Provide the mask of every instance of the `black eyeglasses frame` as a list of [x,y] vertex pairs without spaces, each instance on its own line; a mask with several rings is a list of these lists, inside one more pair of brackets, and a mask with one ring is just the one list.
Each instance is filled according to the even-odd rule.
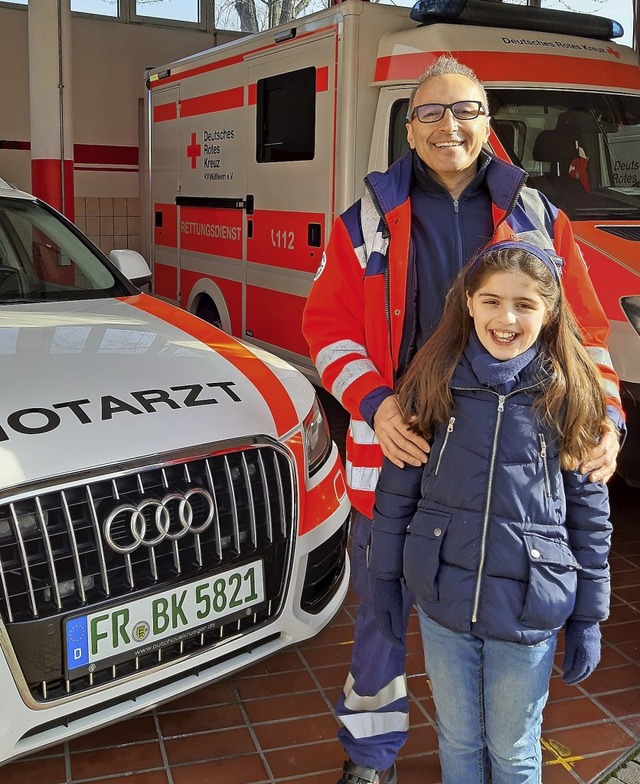
[[[482,101],[476,100],[461,100],[449,104],[445,104],[434,102],[430,102],[413,107],[413,109],[407,119],[408,123],[418,114],[419,110],[426,106],[438,106],[442,108],[442,113],[437,119],[431,120],[422,120],[418,115],[418,121],[424,124],[430,124],[440,122],[444,117],[448,108],[456,120],[463,121],[468,121],[476,119],[481,115],[489,115]],[[456,115],[455,107],[460,104],[475,104],[478,109],[477,113],[472,117],[460,117]]]

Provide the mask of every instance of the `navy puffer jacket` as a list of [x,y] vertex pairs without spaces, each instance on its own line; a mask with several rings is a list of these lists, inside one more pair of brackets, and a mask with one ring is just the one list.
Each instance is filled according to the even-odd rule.
[[602,621],[608,616],[610,586],[608,560],[611,531],[607,488],[575,472],[560,470],[557,434],[534,415],[531,405],[544,390],[541,367],[536,360],[521,372],[517,386],[505,396],[479,383],[467,358],[463,355],[452,382],[456,408],[448,426],[438,429],[426,467],[400,469],[385,459],[377,490],[368,567],[375,576],[390,579],[403,577],[421,607],[431,619],[451,629],[485,637],[533,645],[555,633],[567,620]]

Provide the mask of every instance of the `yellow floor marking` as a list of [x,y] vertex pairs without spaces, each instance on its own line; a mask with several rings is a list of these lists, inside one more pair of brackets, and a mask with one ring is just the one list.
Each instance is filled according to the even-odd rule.
[[552,739],[548,741],[544,738],[541,738],[541,745],[548,751],[555,755],[555,759],[546,762],[545,765],[561,765],[567,770],[572,770],[574,762],[584,759],[581,755],[572,756],[570,749],[559,742]]

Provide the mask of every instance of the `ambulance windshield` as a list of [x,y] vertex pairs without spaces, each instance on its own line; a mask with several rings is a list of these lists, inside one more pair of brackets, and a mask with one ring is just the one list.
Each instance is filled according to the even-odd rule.
[[127,295],[135,291],[107,262],[88,241],[55,213],[40,203],[29,199],[0,196],[0,304],[101,298]]
[[500,143],[512,161],[523,168],[529,175],[528,185],[537,188],[574,220],[596,220],[640,219],[640,96],[541,90],[493,90],[489,91],[492,125]]

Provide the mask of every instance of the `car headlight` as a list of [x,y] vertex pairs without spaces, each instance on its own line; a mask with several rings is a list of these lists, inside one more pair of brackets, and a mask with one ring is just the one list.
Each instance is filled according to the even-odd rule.
[[327,458],[331,450],[331,438],[325,414],[317,396],[309,413],[304,419],[303,429],[309,477],[317,472]]
[[640,296],[627,296],[621,298],[620,303],[621,307],[627,318],[639,335],[640,335]]

